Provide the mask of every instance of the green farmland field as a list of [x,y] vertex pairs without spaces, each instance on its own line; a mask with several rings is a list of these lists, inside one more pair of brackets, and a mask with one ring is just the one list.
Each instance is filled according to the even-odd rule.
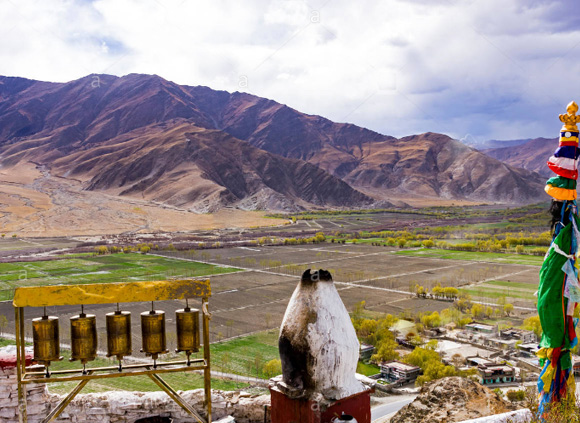
[[221,343],[211,344],[212,363],[214,370],[255,377],[265,377],[262,373],[262,368],[265,363],[273,359],[279,359],[278,343],[279,331],[276,329],[238,338],[232,339]]
[[149,280],[160,280],[179,277],[192,277],[235,272],[239,269],[149,255],[132,253],[122,254],[65,257],[57,260],[30,262],[0,263],[0,300],[8,300],[12,298],[14,288],[22,286],[119,282]]
[[434,249],[423,248],[416,250],[403,250],[395,253],[400,255],[446,259],[464,260],[471,261],[481,261],[499,263],[504,263],[541,266],[545,257],[539,256],[499,253],[477,252]]
[[475,286],[460,289],[460,292],[469,294],[473,297],[500,298],[515,298],[535,301],[536,297],[534,295],[537,289],[536,284],[519,283],[508,281],[488,281],[481,286]]

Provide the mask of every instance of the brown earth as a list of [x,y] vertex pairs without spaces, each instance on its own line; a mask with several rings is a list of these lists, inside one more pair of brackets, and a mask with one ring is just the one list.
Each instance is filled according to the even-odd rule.
[[446,423],[457,422],[507,412],[514,409],[512,405],[499,397],[492,391],[478,383],[467,378],[455,377],[450,377],[437,380],[423,387],[418,397],[411,403],[400,410],[396,415],[391,418],[390,423],[430,423],[435,422]]
[[306,115],[279,103],[247,94],[215,91],[205,87],[180,86],[156,76],[131,74],[120,78],[107,75],[92,75],[67,83],[50,83],[16,78],[0,77],[0,163],[7,167],[30,161],[41,164],[59,177],[80,179],[84,189],[149,200],[200,211],[209,211],[232,205],[245,209],[276,209],[291,210],[316,207],[367,207],[375,199],[383,206],[390,206],[390,197],[489,202],[534,202],[542,195],[543,179],[536,174],[506,165],[443,135],[429,133],[397,139],[350,124],[335,123],[319,116]]
[[537,138],[520,145],[513,147],[505,147],[481,150],[482,152],[491,157],[501,161],[511,166],[523,168],[538,173],[543,176],[549,178],[555,175],[548,167],[546,163],[548,159],[553,153],[558,146],[558,138],[549,139],[543,138]]
[[[232,247],[195,251],[160,252],[163,256],[184,260],[201,261],[216,265],[234,266],[244,271],[211,276],[212,294],[211,302],[212,320],[211,326],[212,342],[224,337],[237,336],[267,329],[279,328],[289,300],[303,271],[308,268],[325,269],[331,272],[338,291],[347,309],[353,311],[364,299],[367,312],[390,313],[394,315],[407,314],[412,311],[439,311],[452,306],[452,302],[419,298],[409,293],[409,288],[418,283],[432,287],[436,283],[446,286],[458,285],[453,270],[474,267],[472,283],[484,283],[488,278],[502,279],[501,275],[526,268],[520,265],[512,265],[508,268],[498,268],[488,263],[474,263],[470,261],[436,260],[424,257],[411,257],[394,254],[400,249],[367,245],[312,244],[301,246],[270,246],[257,244],[251,247]],[[26,241],[34,248],[42,247],[47,242],[53,242],[52,248],[66,248],[65,239],[42,240],[37,238],[23,241],[9,239],[0,240],[0,249]],[[393,284],[374,284],[371,278],[408,274],[393,280]],[[179,301],[159,305],[168,315],[184,305]],[[0,302],[0,315],[14,316],[11,302]],[[111,305],[96,305],[86,309],[98,315]],[[70,305],[66,313],[78,314],[78,310]],[[117,245],[115,238],[124,239],[125,235],[106,239]],[[135,322],[134,333],[140,333],[138,318]],[[136,314],[143,304],[136,304],[133,310]],[[9,323],[5,330],[11,332],[15,326]],[[59,309],[51,312],[61,316],[65,313]],[[434,275],[439,275],[438,280],[425,281]],[[140,242],[148,242],[146,233]],[[533,302],[523,305],[533,309]],[[177,247],[180,242],[173,237],[173,241]],[[36,310],[31,316],[37,316],[41,311]],[[88,242],[92,239],[74,237]],[[103,241],[95,236],[94,241]]]
[[149,126],[109,140],[92,149],[76,151],[54,161],[53,167],[58,173],[86,181],[86,189],[92,191],[103,191],[124,197],[129,196],[184,207],[190,206],[197,211],[215,211],[225,206],[234,204],[243,209],[290,210],[311,205],[348,207],[370,205],[372,199],[352,189],[349,185],[307,162],[285,158],[263,151],[220,131],[200,128],[182,120],[178,120],[160,125]]
[[68,236],[114,234],[129,232],[173,232],[232,227],[244,228],[285,224],[287,220],[264,218],[264,212],[254,211],[245,211],[229,208],[225,208],[215,213],[201,214],[188,211],[184,209],[154,202],[110,195],[101,192],[83,190],[80,182],[73,179],[55,177],[47,169],[28,163],[22,163],[15,167],[8,169],[0,168],[0,231],[9,235],[15,234],[20,237],[49,236]]
[[221,112],[219,122],[223,130],[262,149],[287,157],[297,158],[309,161],[345,181],[355,188],[376,198],[389,200],[393,197],[415,197],[480,201],[507,202],[536,201],[543,189],[543,178],[532,172],[506,165],[445,135],[428,133],[398,139],[349,124],[335,123],[321,117],[303,114],[284,105],[257,97],[235,93]]
[[[7,168],[30,161],[41,164],[55,175],[67,178],[72,175],[83,183],[84,189],[150,200],[202,212],[213,211],[232,205],[249,210],[297,210],[314,206],[331,207],[353,207],[369,205],[373,200],[321,169],[307,162],[274,155],[235,138],[218,128],[216,117],[211,114],[212,106],[204,103],[195,89],[174,84],[156,76],[130,75],[123,78],[102,75],[86,77],[66,84],[47,83],[16,78],[0,77],[0,162]],[[219,102],[224,93],[208,90],[211,100]]]

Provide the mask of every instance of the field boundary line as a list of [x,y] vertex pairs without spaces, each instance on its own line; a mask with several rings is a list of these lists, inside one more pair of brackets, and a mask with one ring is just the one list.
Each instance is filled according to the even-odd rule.
[[513,276],[531,271],[533,269],[526,269],[520,271],[489,278],[479,281],[474,284],[465,285],[460,287],[463,289],[477,288],[480,284],[496,280],[501,280],[501,279]]
[[[528,267],[537,269],[537,268],[541,267],[541,264],[536,265],[532,264],[512,263],[499,261],[475,260],[469,259],[449,258],[433,257],[422,257],[419,255],[411,255],[403,254],[407,251],[419,250],[424,247],[420,247],[416,248],[412,248],[401,250],[397,250],[393,252],[401,252],[400,256],[419,258],[437,260],[452,260],[468,262],[484,263],[491,264],[509,266],[517,266]],[[445,250],[448,251],[460,251],[458,250]]]
[[[350,283],[357,284],[366,282],[370,282],[376,280],[381,280],[398,277],[411,275],[428,272],[441,270],[446,269],[463,266],[463,264],[457,264],[455,265],[445,266],[441,267],[426,269],[412,272],[408,272],[399,274],[383,276],[374,278],[365,279],[363,280],[353,281]],[[466,265],[472,265],[477,264],[473,262],[470,262]]]

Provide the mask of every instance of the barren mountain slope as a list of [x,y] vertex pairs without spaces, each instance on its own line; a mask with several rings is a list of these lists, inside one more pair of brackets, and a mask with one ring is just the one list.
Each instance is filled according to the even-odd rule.
[[[129,75],[122,78],[106,76],[90,76],[65,84],[53,84],[14,78],[0,79],[0,159],[5,166],[31,161],[43,164],[66,176],[71,175],[81,179],[91,173],[86,189],[101,189],[121,195],[131,195],[181,206],[189,206],[198,211],[210,211],[226,205],[234,204],[247,209],[276,209],[293,210],[314,205],[358,207],[371,204],[371,199],[349,187],[346,183],[303,161],[282,158],[258,149],[217,130],[201,130],[215,126],[215,119],[197,108],[194,98],[186,89],[155,76]],[[178,121],[186,124],[196,133],[187,141],[184,132],[174,128]],[[224,94],[210,90],[217,100]]]
[[519,167],[536,172],[548,178],[554,175],[546,164],[548,159],[553,153],[558,146],[558,139],[537,138],[529,141],[522,145],[514,147],[506,147],[482,150],[482,152],[491,157],[501,161],[510,166]]
[[130,74],[122,78],[105,75],[89,76],[64,84],[24,80],[20,78],[0,78],[0,146],[6,149],[5,157],[11,154],[13,163],[25,155],[29,157],[38,154],[38,150],[51,153],[50,158],[55,158],[79,149],[88,148],[92,144],[112,138],[138,128],[176,118],[185,118],[199,126],[211,126],[211,119],[197,109],[189,94],[179,86],[156,76]]
[[189,206],[199,211],[213,211],[227,205],[236,205],[246,209],[294,209],[298,206],[318,205],[354,207],[371,204],[372,199],[354,190],[343,181],[304,161],[284,158],[261,150],[219,131],[200,128],[180,119],[139,129],[83,150],[77,151],[54,161],[53,169],[61,175],[86,181],[85,187],[90,190],[102,190],[112,194],[137,197],[183,207]]
[[[67,83],[50,83],[14,78],[0,77],[0,163],[6,166],[32,161],[52,167],[56,161],[65,175],[67,166],[88,173],[87,163],[91,164],[91,180],[86,187],[179,204],[189,204],[203,210],[226,204],[237,204],[244,207],[347,206],[368,205],[368,199],[351,189],[345,183],[379,200],[408,196],[502,202],[532,202],[541,198],[543,181],[537,175],[507,166],[442,135],[428,133],[399,140],[350,124],[335,123],[319,116],[306,115],[279,103],[244,93],[229,93],[202,87],[180,86],[156,76],[131,74],[120,78],[106,75],[92,75]],[[181,147],[161,148],[162,139],[170,139],[177,120],[207,131],[203,143],[193,140]],[[159,141],[154,154],[142,154],[137,141],[151,143],[153,138]],[[311,181],[314,170],[299,161],[283,161],[276,155],[308,162],[327,172],[317,173],[318,183]],[[270,153],[265,155],[241,146],[236,138]],[[227,138],[232,145],[219,146]],[[118,168],[112,164],[118,160],[122,161]],[[236,154],[225,155],[227,148]],[[220,153],[206,153],[216,148]],[[164,157],[155,157],[161,151]]]
[[[513,202],[525,202],[536,199],[542,195],[543,178],[532,172],[506,165],[441,134],[427,133],[393,140],[363,144],[357,154],[352,154],[350,160],[342,158],[341,168],[334,169],[334,175],[338,174],[352,186],[380,198],[385,195],[400,196],[420,196],[446,198],[465,198],[475,200]],[[313,156],[312,161],[332,172],[327,166],[327,156],[324,151]]]
[[188,89],[196,99],[198,106],[208,114],[214,116],[221,129],[260,148],[286,157],[301,158],[315,164],[347,182],[352,186],[377,198],[387,199],[394,196],[416,195],[420,196],[510,202],[523,202],[536,201],[542,194],[543,180],[535,174],[512,168],[444,135],[429,133],[404,138],[400,140],[349,124],[335,123],[318,116],[307,115],[273,101],[241,93],[234,93],[228,99],[222,92],[219,96],[219,101],[207,105],[204,100],[211,95],[206,89],[192,87]]

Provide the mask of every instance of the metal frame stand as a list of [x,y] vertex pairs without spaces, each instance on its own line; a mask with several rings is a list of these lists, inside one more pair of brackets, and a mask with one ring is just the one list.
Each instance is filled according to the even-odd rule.
[[[44,418],[43,423],[48,423],[56,419],[77,394],[93,379],[99,379],[145,375],[150,378],[178,404],[188,413],[201,423],[211,422],[211,380],[209,328],[209,297],[211,293],[210,280],[185,280],[100,284],[43,286],[39,287],[24,287],[16,289],[13,304],[15,311],[15,328],[17,352],[17,367],[19,423],[27,423],[27,409],[26,384],[79,381],[75,388]],[[25,347],[24,308],[66,305],[106,304],[184,299],[195,297],[202,298],[203,358],[194,360],[161,362],[155,364],[136,364],[123,366],[120,372],[118,366],[92,368],[54,371],[49,374],[39,371],[27,371]],[[198,414],[159,374],[190,371],[203,370],[204,376],[205,407],[207,412],[207,420]]]

